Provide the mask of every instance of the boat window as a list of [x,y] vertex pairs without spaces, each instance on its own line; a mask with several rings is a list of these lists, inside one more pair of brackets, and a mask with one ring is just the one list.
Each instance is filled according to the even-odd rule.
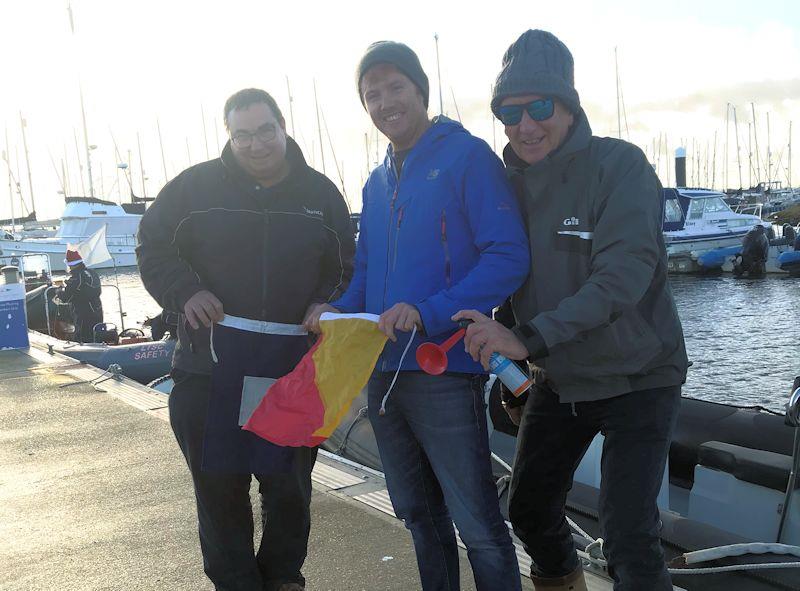
[[667,199],[665,202],[665,214],[664,222],[681,222],[683,218],[683,214],[681,208],[677,199]]
[[704,209],[704,213],[711,213],[728,212],[729,208],[722,198],[717,197],[713,198],[709,198],[702,200],[705,202]]
[[92,214],[95,215],[107,215],[107,211],[103,210],[92,210]]
[[735,227],[748,226],[753,225],[753,220],[749,219],[732,219],[727,221],[727,225],[730,227]]
[[701,219],[703,214],[704,200],[702,199],[692,199],[690,205],[689,209],[688,218],[692,220]]

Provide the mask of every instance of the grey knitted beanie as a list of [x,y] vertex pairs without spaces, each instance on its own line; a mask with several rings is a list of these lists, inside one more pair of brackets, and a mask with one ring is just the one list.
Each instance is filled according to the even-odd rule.
[[420,89],[425,107],[428,108],[429,94],[429,82],[427,76],[423,70],[418,57],[414,51],[404,44],[391,41],[378,41],[369,46],[358,65],[356,74],[357,90],[363,105],[364,102],[360,86],[364,74],[372,67],[380,63],[387,63],[393,65],[405,75]]
[[508,49],[503,56],[502,67],[495,84],[491,104],[491,108],[494,113],[506,97],[533,94],[558,98],[573,114],[580,110],[580,100],[574,85],[574,65],[573,58],[568,48],[554,34],[541,30],[527,30]]

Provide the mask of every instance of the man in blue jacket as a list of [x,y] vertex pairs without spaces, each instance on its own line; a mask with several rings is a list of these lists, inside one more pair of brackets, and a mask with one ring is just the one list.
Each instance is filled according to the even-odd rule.
[[[370,45],[357,70],[358,92],[375,126],[391,141],[384,163],[373,171],[363,190],[363,204],[353,280],[345,294],[331,306],[321,304],[308,319],[307,327],[318,330],[318,316],[325,311],[380,313],[379,327],[390,337],[368,386],[370,415],[395,512],[412,533],[424,591],[459,589],[458,551],[452,521],[466,544],[478,591],[520,589],[518,565],[509,533],[500,513],[491,469],[484,401],[485,371],[458,346],[450,350],[448,371],[439,377],[424,374],[414,360],[414,349],[424,340],[441,342],[459,327],[450,319],[457,310],[470,306],[488,313],[521,285],[529,270],[528,245],[516,202],[499,160],[484,142],[472,136],[459,124],[444,117],[427,118],[428,80],[415,53],[401,43],[381,42]],[[397,371],[398,375],[390,400],[386,396]],[[412,334],[398,338],[396,331]]]

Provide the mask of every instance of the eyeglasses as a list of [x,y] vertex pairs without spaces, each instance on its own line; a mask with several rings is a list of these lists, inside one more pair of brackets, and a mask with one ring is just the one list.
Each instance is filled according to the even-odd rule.
[[247,148],[251,147],[254,138],[258,138],[263,143],[268,143],[276,139],[277,135],[277,130],[275,126],[271,125],[266,125],[253,132],[249,132],[241,131],[230,137],[233,143],[240,148]]
[[510,126],[517,125],[522,121],[523,111],[526,111],[531,119],[538,122],[546,120],[553,116],[554,112],[554,103],[552,98],[538,99],[525,104],[499,106],[495,112],[496,117],[505,125]]

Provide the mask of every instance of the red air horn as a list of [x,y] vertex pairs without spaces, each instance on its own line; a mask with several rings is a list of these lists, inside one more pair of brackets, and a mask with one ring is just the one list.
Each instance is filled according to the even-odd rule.
[[466,331],[466,326],[469,322],[462,322],[459,324],[463,327],[457,331],[441,344],[437,344],[430,342],[420,344],[417,349],[415,355],[417,363],[423,371],[431,375],[439,375],[446,371],[448,363],[447,353],[464,335]]

